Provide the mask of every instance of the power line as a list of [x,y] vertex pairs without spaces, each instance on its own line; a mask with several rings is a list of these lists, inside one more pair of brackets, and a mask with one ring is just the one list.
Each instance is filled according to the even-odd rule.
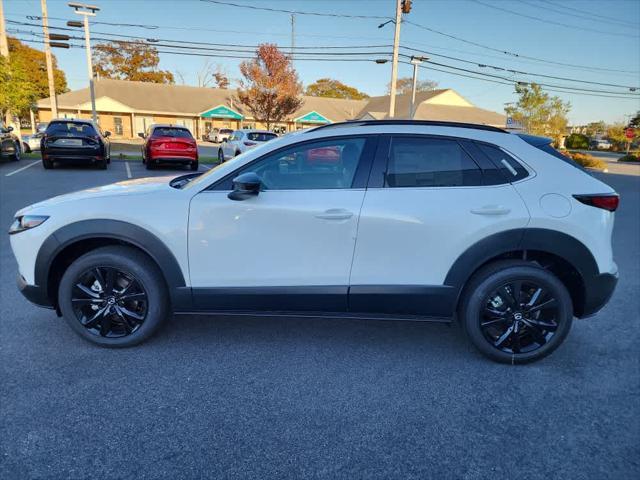
[[402,46],[403,49],[448,59],[478,66],[482,68],[487,67],[516,74],[562,80],[595,85],[607,86],[631,89],[636,89],[640,90],[640,86],[632,86],[591,81],[579,79],[541,74],[515,70],[488,64],[480,63],[473,61],[451,56],[439,54],[425,50]]
[[[546,0],[537,0],[539,1],[553,6],[559,8],[570,11],[564,15],[581,16],[585,18],[590,17],[595,21],[606,23],[606,21],[618,23],[624,25],[635,28],[638,28],[638,23],[629,22],[600,14],[595,14],[585,11],[563,5],[557,4],[553,2]],[[555,10],[556,12],[560,12],[559,10]]]
[[383,16],[361,15],[339,14],[335,13],[315,12],[279,9],[268,7],[260,7],[252,5],[240,4],[218,0],[199,0],[204,3],[209,3],[248,9],[281,13],[313,16],[328,17],[349,18],[387,20],[391,17]]
[[483,6],[501,11],[532,20],[547,24],[551,24],[563,27],[564,28],[569,28],[584,31],[588,31],[608,35],[626,37],[638,37],[638,35],[611,32],[575,25],[568,24],[551,20],[539,18],[538,17],[526,14],[516,11],[486,3],[480,0],[471,0]]
[[594,70],[618,73],[630,73],[635,74],[640,73],[638,70],[624,70],[607,68],[584,65],[580,65],[557,61],[549,60],[517,53],[492,47],[457,36],[440,31],[434,29],[405,19],[403,22],[418,28],[452,39],[474,46],[499,53],[512,57],[531,60],[538,62],[551,64],[564,67],[569,66],[589,70]]

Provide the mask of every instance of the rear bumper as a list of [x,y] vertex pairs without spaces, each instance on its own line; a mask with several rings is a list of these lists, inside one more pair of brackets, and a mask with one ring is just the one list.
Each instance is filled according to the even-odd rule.
[[44,289],[39,286],[35,285],[29,285],[22,276],[23,275],[18,274],[17,279],[17,285],[19,290],[26,299],[38,306],[47,308],[52,309],[54,308]]
[[594,276],[589,281],[585,281],[585,299],[583,311],[578,317],[583,318],[591,316],[595,314],[603,308],[609,301],[614,291],[618,281],[618,274],[607,273]]
[[172,163],[192,163],[197,161],[198,159],[192,156],[166,155],[168,156],[152,156],[149,160],[153,162]]
[[68,149],[48,148],[42,151],[42,155],[43,159],[55,161],[61,161],[66,160],[73,161],[78,160],[99,161],[104,159],[104,152],[102,148],[88,148]]

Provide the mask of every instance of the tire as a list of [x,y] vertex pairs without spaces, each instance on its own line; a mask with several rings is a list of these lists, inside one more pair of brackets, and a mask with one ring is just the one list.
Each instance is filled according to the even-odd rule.
[[106,170],[107,168],[107,161],[108,160],[104,159],[98,162],[97,161],[97,165],[98,169],[102,170]]
[[[107,246],[88,252],[72,263],[62,276],[58,292],[58,302],[63,316],[68,324],[79,336],[88,341],[104,347],[116,348],[137,345],[152,336],[162,325],[170,314],[167,289],[161,271],[151,259],[138,250],[124,246]],[[101,290],[109,290],[109,272],[121,272],[115,274],[115,287],[104,293],[97,293]],[[98,277],[96,271],[100,272],[103,284],[101,289],[94,290]],[[84,291],[78,288],[79,283],[84,285]],[[124,296],[117,295],[119,287]],[[107,300],[96,299],[97,295]],[[99,320],[92,319],[95,314]]]
[[50,160],[43,159],[42,161],[44,169],[53,169],[54,167],[53,162]]
[[234,157],[236,157],[242,153],[240,151],[236,151]]
[[190,163],[190,169],[193,171],[197,171],[199,167],[199,162],[197,161]]
[[[550,354],[563,342],[570,330],[573,318],[573,304],[569,293],[563,283],[549,271],[530,262],[518,261],[500,261],[484,267],[471,278],[464,290],[460,311],[460,321],[473,345],[483,354],[495,361],[503,363],[520,364],[536,361]],[[516,291],[520,291],[519,300]]]
[[218,162],[220,163],[224,163],[225,159],[224,158],[224,154],[221,148],[220,150],[219,148],[218,153]]
[[154,166],[152,162],[148,161],[146,163],[145,161],[146,169],[149,170],[153,170],[154,168]]

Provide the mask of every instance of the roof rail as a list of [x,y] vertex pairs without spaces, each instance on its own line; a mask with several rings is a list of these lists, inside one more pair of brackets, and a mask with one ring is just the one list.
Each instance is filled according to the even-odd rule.
[[310,132],[322,129],[346,127],[357,126],[372,126],[395,125],[406,125],[429,126],[452,127],[490,131],[502,133],[510,133],[505,130],[497,127],[486,125],[458,122],[440,121],[418,120],[389,119],[387,120],[351,120],[343,122],[338,122],[324,125],[308,130]]

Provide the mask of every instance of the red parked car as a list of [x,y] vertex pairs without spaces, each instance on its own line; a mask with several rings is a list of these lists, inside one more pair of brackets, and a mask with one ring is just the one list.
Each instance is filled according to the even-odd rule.
[[187,128],[181,126],[156,124],[149,127],[147,133],[139,133],[139,136],[145,140],[142,149],[142,153],[143,161],[146,165],[147,169],[151,169],[161,163],[175,163],[183,165],[189,165],[193,171],[198,170],[198,153],[197,144],[195,139]]

